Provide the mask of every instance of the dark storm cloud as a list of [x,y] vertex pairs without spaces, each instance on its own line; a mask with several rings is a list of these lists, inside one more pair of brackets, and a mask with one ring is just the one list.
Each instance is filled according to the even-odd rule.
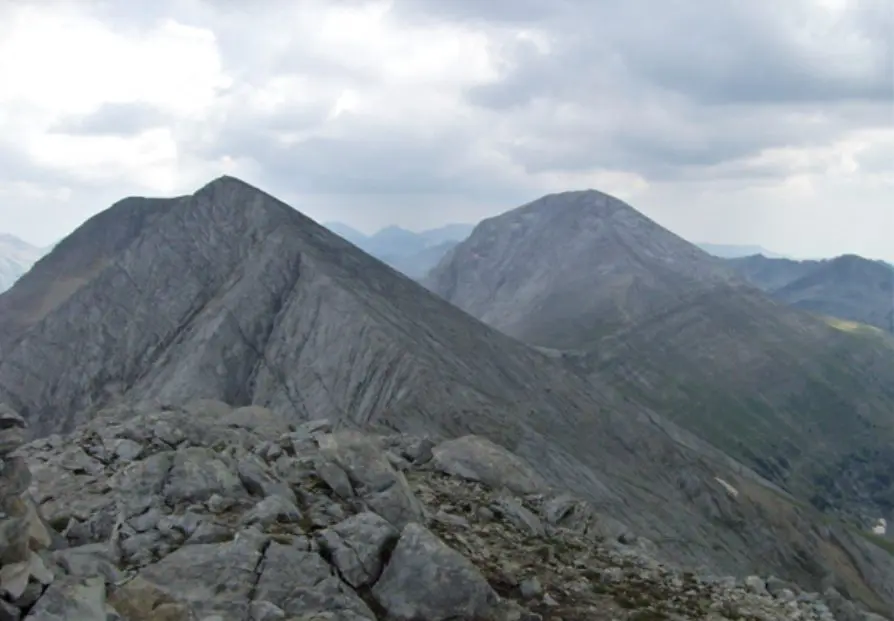
[[[859,100],[889,100],[892,93],[892,56],[891,29],[871,27],[873,19],[891,24],[890,15],[876,12],[870,2],[854,3],[853,8],[832,24],[813,27],[825,30],[817,40],[812,41],[803,33],[810,19],[818,19],[816,3],[807,10],[804,3],[794,1],[785,4],[722,2],[711,5],[693,2],[675,3],[674,8],[650,19],[642,14],[632,14],[641,27],[624,29],[626,36],[613,39],[632,71],[657,84],[711,104],[742,103],[799,103]],[[621,23],[631,25],[629,14],[621,17]]]
[[622,70],[627,80],[664,88],[709,104],[748,103],[797,103],[860,100],[865,99],[891,101],[894,54],[892,12],[877,8],[880,3],[858,3],[811,42],[803,32],[811,13],[798,0],[782,5],[748,2],[694,0],[670,3],[645,2],[638,0],[622,3],[579,0],[579,11],[563,13],[568,18],[544,23],[545,30],[555,36],[556,52],[538,59],[531,44],[517,46],[510,71],[500,83],[471,93],[472,100],[484,104],[490,98],[503,107],[511,100],[510,92],[516,92],[519,104],[536,96],[573,96],[586,99],[593,75]]
[[[633,76],[711,103],[831,101],[853,99],[891,99],[894,56],[894,9],[890,3],[867,0],[849,2],[847,10],[824,23],[823,8],[816,2],[793,0],[784,3],[748,2],[741,0],[688,0],[661,3],[650,0],[559,0],[553,3],[501,1],[482,3],[472,1],[410,0],[396,3],[410,14],[451,19],[475,18],[505,25],[521,22],[554,35],[559,51],[544,63],[532,63],[526,47],[520,47],[514,75],[507,76],[523,97],[539,86],[539,94],[549,94],[558,82],[564,91],[587,84],[586,75],[604,70],[604,64],[622,63]],[[502,102],[506,97],[493,95]]]
[[[203,156],[247,158],[256,161],[270,182],[307,193],[388,194],[423,192],[494,192],[494,187],[519,181],[469,163],[475,142],[484,140],[526,173],[576,172],[603,169],[638,173],[653,181],[711,179],[734,172],[744,178],[790,175],[791,168],[746,163],[767,149],[826,144],[850,130],[887,124],[885,98],[891,91],[890,15],[875,10],[873,2],[857,3],[830,26],[816,26],[822,10],[798,0],[779,5],[733,0],[683,0],[667,4],[646,0],[556,0],[552,3],[532,0],[396,0],[392,13],[407,28],[417,22],[469,24],[493,35],[492,46],[503,72],[497,81],[467,89],[464,101],[503,131],[476,136],[457,126],[425,136],[378,126],[373,118],[354,123],[350,132],[323,139],[315,129],[323,125],[334,101],[261,113],[242,108],[229,116],[215,142],[189,146]],[[374,75],[343,65],[296,40],[272,56],[244,41],[245,7],[211,2],[200,5],[205,15],[214,15],[215,35],[228,68],[244,89],[274,76],[300,75],[363,90],[376,88]],[[281,10],[261,17],[264,24],[283,26],[291,14]],[[502,36],[520,29],[535,32],[533,39]],[[804,29],[809,22],[819,35],[815,42],[805,38]],[[547,36],[549,48],[546,54],[536,41],[538,33]],[[238,104],[239,90],[228,95]]]
[[[523,40],[500,48],[506,59],[500,81],[468,89],[467,102],[505,118],[518,117],[521,133],[532,139],[504,147],[529,171],[580,170],[597,167],[634,171],[656,180],[698,176],[699,167],[708,177],[719,172],[718,165],[755,156],[766,149],[820,145],[855,129],[881,127],[890,124],[890,103],[894,95],[892,10],[885,11],[878,2],[852,2],[847,11],[823,24],[823,8],[795,0],[781,5],[755,2],[691,0],[671,3],[632,0],[624,3],[595,0],[566,0],[541,21],[510,3],[496,3],[489,8],[494,20],[506,25],[528,17],[530,26],[548,34],[551,48],[546,54],[533,42]],[[597,121],[558,126],[555,119],[571,104]],[[457,16],[472,10],[470,3],[443,3],[453,8],[435,9],[436,15]]]
[[147,104],[135,103],[106,103],[94,111],[85,115],[69,117],[65,118],[56,124],[53,130],[59,133],[93,135],[118,136],[135,135],[152,128],[164,125],[170,119],[160,110]]

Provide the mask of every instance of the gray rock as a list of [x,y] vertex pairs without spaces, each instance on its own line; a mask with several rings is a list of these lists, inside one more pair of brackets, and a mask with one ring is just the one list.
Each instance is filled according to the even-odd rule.
[[173,456],[172,467],[168,475],[163,492],[165,500],[171,505],[200,503],[206,501],[214,494],[219,494],[225,497],[239,497],[245,495],[245,491],[238,475],[211,450],[201,447],[193,447],[177,451]]
[[466,436],[453,440],[448,440],[435,447],[433,462],[435,467],[448,474],[483,483],[494,489],[506,488],[515,493],[528,494],[543,492],[550,489],[544,479],[525,462],[505,449],[484,438],[476,436]]
[[102,473],[104,469],[103,464],[86,453],[82,447],[76,445],[67,447],[59,458],[59,464],[65,469],[75,474],[81,474],[98,475]]
[[326,613],[351,613],[357,618],[376,619],[374,615],[360,598],[332,572],[332,568],[316,553],[302,550],[297,547],[271,542],[265,553],[255,591],[255,598],[271,603],[282,609],[288,617]]
[[746,587],[750,592],[761,595],[768,594],[765,581],[758,576],[752,576],[747,576],[744,582]]
[[320,458],[315,461],[315,470],[317,474],[326,484],[331,489],[339,496],[344,499],[348,499],[354,496],[354,492],[353,487],[347,473],[343,469],[333,462],[323,458]]
[[781,591],[786,590],[798,595],[801,591],[796,584],[783,580],[771,575],[766,581],[766,587],[768,592],[776,597]]
[[16,606],[4,600],[0,599],[0,621],[20,621],[22,614],[21,610]]
[[283,621],[285,618],[285,613],[282,609],[268,601],[260,600],[251,601],[250,608],[250,621]]
[[187,604],[200,617],[204,615],[222,614],[227,619],[243,619],[248,616],[249,596],[256,582],[256,569],[262,560],[267,539],[251,529],[239,532],[233,541],[221,544],[202,544],[185,546],[171,553],[156,563],[143,568],[138,576],[175,601]]
[[143,566],[153,561],[168,548],[163,541],[162,534],[155,530],[151,530],[143,533],[137,533],[120,539],[117,545],[121,560],[125,565]]
[[113,441],[112,452],[119,460],[127,462],[133,461],[137,459],[143,454],[144,448],[142,444],[127,438],[118,438]]
[[543,525],[538,517],[532,512],[523,506],[519,500],[511,497],[504,496],[497,499],[492,507],[518,528],[527,532],[532,535],[541,536],[545,533]]
[[427,621],[441,621],[458,618],[485,618],[500,599],[476,568],[465,558],[419,524],[410,523],[404,529],[389,562],[377,584],[373,588],[373,596],[391,618],[401,621],[414,621],[420,619]]
[[637,543],[639,540],[628,526],[609,516],[593,514],[590,522],[587,526],[587,534],[593,537],[607,541],[614,541],[629,545]]
[[20,414],[4,403],[0,402],[0,430],[5,430],[14,428],[25,429],[26,427],[26,422]]
[[4,456],[18,449],[25,442],[25,429],[15,426],[0,429],[0,456]]
[[287,523],[296,524],[300,522],[302,517],[300,510],[291,502],[282,496],[274,495],[263,499],[251,510],[243,517],[243,524],[248,525],[257,524],[263,527],[268,527],[276,523]]
[[138,533],[142,533],[156,528],[164,515],[160,509],[156,507],[150,507],[143,513],[130,518],[127,523]]
[[383,517],[397,528],[401,528],[410,521],[422,521],[422,508],[410,489],[405,477],[390,464],[381,445],[370,437],[361,433],[350,431],[345,431],[318,437],[321,452],[326,458],[340,467],[349,477],[352,487],[370,509]]
[[463,528],[468,528],[470,525],[469,521],[464,517],[446,512],[442,510],[438,510],[432,517],[433,520],[439,523],[449,526]]
[[238,463],[238,475],[246,490],[252,495],[264,497],[278,495],[294,505],[297,501],[295,495],[288,484],[278,480],[268,473],[263,463],[252,457],[247,457]]
[[[65,533],[68,540],[72,546],[77,546],[109,540],[113,531],[118,513],[112,500],[107,497],[91,497],[84,507],[94,507],[94,513],[84,522],[72,520]],[[77,512],[82,515],[82,510]]]
[[133,463],[118,472],[113,478],[113,486],[121,492],[118,498],[118,503],[124,518],[128,519],[144,512],[153,504],[153,500],[161,494],[171,471],[174,457],[174,451],[166,451],[149,456],[142,460]]
[[430,462],[433,458],[434,441],[427,437],[422,438],[415,438],[408,444],[403,447],[402,454],[413,463],[417,465],[422,465]]
[[543,593],[543,589],[539,580],[535,577],[523,580],[519,585],[519,590],[523,599],[532,599],[540,597]]
[[221,543],[232,540],[234,533],[233,529],[228,527],[211,522],[201,522],[185,543],[192,545],[199,544],[206,544]]
[[237,504],[236,499],[231,498],[227,498],[216,493],[214,493],[209,498],[206,503],[209,511],[215,514],[220,514],[225,512]]
[[45,585],[34,581],[29,582],[21,596],[14,601],[14,605],[22,611],[30,610],[41,596],[45,590]]
[[28,523],[23,516],[0,520],[0,566],[25,561],[28,557],[29,551],[27,534],[29,527]]
[[26,621],[107,621],[108,609],[106,601],[106,591],[103,579],[98,577],[82,578],[69,576],[58,579],[52,584],[37,602],[26,617]]
[[204,520],[203,516],[191,511],[187,511],[181,514],[173,514],[164,516],[159,522],[157,527],[159,531],[168,536],[173,538],[188,537],[192,535]]
[[114,584],[123,579],[123,575],[114,564],[115,560],[107,544],[90,544],[84,546],[57,551],[52,554],[53,561],[61,567],[68,575],[79,578],[102,577],[106,583]]
[[319,533],[318,539],[321,550],[326,554],[343,579],[354,588],[370,585],[378,579],[381,573],[386,554],[397,540],[400,534],[391,524],[375,513],[361,513]]

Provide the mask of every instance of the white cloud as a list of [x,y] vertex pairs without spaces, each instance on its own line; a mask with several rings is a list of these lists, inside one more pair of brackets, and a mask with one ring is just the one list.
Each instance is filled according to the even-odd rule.
[[556,190],[592,187],[618,195],[680,233],[698,240],[759,243],[783,251],[819,254],[854,251],[894,258],[876,221],[888,215],[894,157],[889,98],[884,96],[886,61],[890,66],[889,18],[857,0],[794,0],[779,12],[759,4],[735,3],[704,13],[708,0],[685,0],[668,16],[646,1],[557,0],[556,4],[417,0],[317,0],[226,3],[203,0],[161,0],[155,3],[119,3],[102,0],[60,0],[50,3],[7,3],[0,8],[0,227],[41,243],[61,236],[93,212],[128,194],[169,194],[190,191],[220,173],[235,174],[289,200],[316,219],[346,219],[366,230],[392,221],[415,227],[485,217]]
[[76,6],[61,10],[54,4],[33,4],[22,4],[13,12],[0,45],[0,78],[5,86],[0,93],[0,105],[26,104],[46,115],[84,114],[94,110],[102,103],[140,102],[187,117],[201,114],[214,103],[218,90],[229,83],[221,65],[214,34],[210,30],[183,25],[172,19],[166,19],[137,34],[116,32],[93,17],[76,12]]
[[63,119],[95,113],[108,104],[137,103],[160,111],[179,123],[200,120],[216,104],[220,91],[230,83],[221,64],[214,34],[209,30],[184,25],[167,18],[136,33],[119,33],[89,14],[80,13],[78,5],[20,4],[9,13],[0,47],[0,108],[7,112],[0,121],[0,140],[15,146],[33,165],[46,170],[48,178],[59,172],[77,183],[131,185],[153,192],[170,192],[178,187],[178,139],[172,127],[156,127],[128,136],[100,136],[64,133],[56,129]]

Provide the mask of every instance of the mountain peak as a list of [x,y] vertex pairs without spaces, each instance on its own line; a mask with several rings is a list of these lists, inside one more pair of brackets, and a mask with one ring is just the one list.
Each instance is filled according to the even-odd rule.
[[[663,228],[626,203],[600,191],[592,189],[551,194],[483,222],[426,278],[425,285],[475,316],[517,338],[548,347],[574,347],[578,338],[572,335],[582,317],[599,316],[606,324],[592,327],[595,334],[614,329],[653,309],[656,298],[670,304],[678,284],[685,282],[695,289],[731,279],[730,272],[721,262]],[[538,316],[534,310],[548,305],[551,312]],[[619,298],[613,290],[614,284],[626,292]],[[601,287],[591,285],[598,280]]]
[[239,187],[247,189],[252,189],[261,192],[263,191],[242,180],[234,176],[225,174],[214,179],[206,184],[196,192],[198,193],[208,189],[214,189],[222,187]]
[[595,189],[586,189],[582,190],[571,190],[548,194],[529,203],[507,213],[506,215],[516,212],[520,214],[526,214],[542,212],[570,213],[579,215],[585,213],[603,217],[613,214],[619,211],[628,211],[642,218],[646,218],[626,203],[615,197]]

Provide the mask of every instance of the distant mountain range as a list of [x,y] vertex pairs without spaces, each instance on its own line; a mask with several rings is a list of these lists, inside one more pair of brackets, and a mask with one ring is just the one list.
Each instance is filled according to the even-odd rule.
[[[891,331],[894,320],[891,315],[894,304],[891,273],[894,268],[889,264],[852,255],[820,260],[796,260],[757,245],[698,243],[694,246],[711,255],[724,260],[739,276],[768,293],[779,302],[817,314],[853,321]],[[368,253],[415,280],[421,280],[445,258],[451,250],[472,234],[476,224],[452,224],[417,233],[397,226],[388,226],[371,235],[366,235],[344,223],[330,222],[324,226]],[[625,268],[615,264],[604,264],[597,271],[611,269],[630,277]],[[629,317],[634,304],[635,293],[620,314]],[[558,329],[565,329],[567,325],[545,316],[544,321]],[[497,314],[519,312],[517,308],[513,310],[491,307],[489,312]],[[556,238],[549,243],[560,245],[564,242]],[[641,240],[630,240],[634,246],[641,245]],[[603,295],[606,290],[601,287],[595,295]],[[702,280],[696,275],[692,275],[693,283]],[[654,274],[650,267],[644,273]],[[514,299],[508,305],[515,307]]]
[[819,314],[858,322],[894,332],[894,266],[882,261],[872,260],[854,255],[844,255],[831,259],[798,261],[756,255],[728,260],[729,264],[748,281],[764,290],[777,300],[791,306]]
[[786,258],[784,255],[771,251],[757,245],[739,245],[706,243],[703,242],[695,244],[706,252],[715,256],[722,258],[736,258],[757,255],[761,255],[772,258]]
[[[344,223],[334,221],[324,223],[325,227],[372,255],[414,279],[420,279],[442,259],[454,247],[469,236],[477,224],[456,223],[420,232],[414,232],[395,225],[384,227],[372,235],[367,235]],[[710,254],[720,258],[737,258],[759,255],[772,258],[787,258],[783,255],[766,249],[758,245],[743,245],[704,243],[696,243],[698,247]]]
[[52,248],[38,248],[14,236],[0,233],[0,292],[6,291],[43,256]]
[[411,278],[418,279],[422,277],[432,268],[460,241],[466,238],[474,228],[474,224],[451,224],[420,232],[415,232],[396,226],[388,226],[369,236],[345,224],[337,222],[329,222],[324,224],[328,229]]

